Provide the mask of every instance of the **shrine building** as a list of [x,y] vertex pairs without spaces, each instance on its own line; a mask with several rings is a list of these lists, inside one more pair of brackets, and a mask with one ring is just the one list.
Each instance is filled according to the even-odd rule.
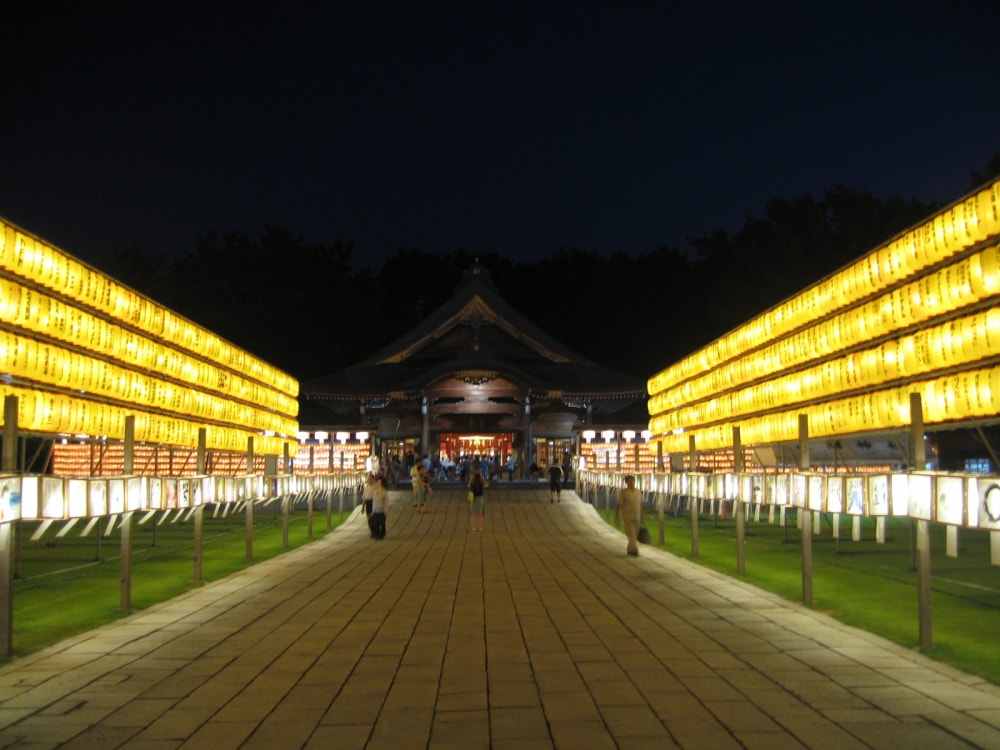
[[611,370],[576,353],[521,315],[498,294],[486,269],[477,264],[465,272],[453,297],[410,331],[364,361],[301,385],[300,436],[302,447],[326,445],[344,456],[373,454],[384,460],[427,455],[448,467],[468,456],[497,457],[503,467],[512,455],[520,477],[533,465],[544,467],[554,460],[564,465],[597,435],[615,433],[616,441],[606,440],[601,445],[614,445],[627,437],[637,449],[647,425],[645,380]]

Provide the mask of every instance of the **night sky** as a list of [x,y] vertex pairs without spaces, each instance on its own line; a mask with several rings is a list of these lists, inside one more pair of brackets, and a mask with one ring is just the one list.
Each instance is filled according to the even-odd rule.
[[838,184],[875,193],[949,202],[972,188],[970,175],[1000,149],[1000,55],[996,43],[1000,6],[995,0],[936,2],[724,3],[702,2],[334,2],[326,4],[243,4],[125,3],[56,3],[37,0],[6,9],[0,28],[0,215],[88,261],[134,244],[146,252],[181,253],[207,230],[257,232],[267,224],[278,223],[312,243],[353,242],[358,265],[379,264],[400,247],[447,254],[459,248],[534,260],[564,247],[641,253],[717,229],[737,230],[747,216],[762,216],[769,197],[793,198]]

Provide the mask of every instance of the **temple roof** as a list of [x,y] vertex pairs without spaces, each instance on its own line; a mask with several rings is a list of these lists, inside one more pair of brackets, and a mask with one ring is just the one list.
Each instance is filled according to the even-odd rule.
[[497,293],[485,269],[476,265],[466,271],[454,296],[414,328],[365,360],[344,370],[304,383],[301,390],[309,399],[375,399],[396,395],[409,397],[443,379],[458,376],[468,379],[500,377],[520,384],[531,394],[588,400],[645,397],[645,381],[604,367],[571,350],[520,314]]

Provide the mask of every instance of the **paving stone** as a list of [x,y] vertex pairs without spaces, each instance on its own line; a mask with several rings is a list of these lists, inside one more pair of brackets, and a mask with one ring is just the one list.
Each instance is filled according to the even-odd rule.
[[489,497],[487,533],[470,534],[463,488],[439,487],[430,514],[415,514],[407,492],[394,492],[390,537],[375,545],[356,514],[335,532],[313,543],[0,668],[0,748],[171,748],[218,750],[241,747],[372,748],[642,748],[795,748],[1000,747],[1000,689],[807,609],[649,547],[638,559],[622,555],[623,537],[568,491],[559,505],[548,504],[545,488],[516,484]]

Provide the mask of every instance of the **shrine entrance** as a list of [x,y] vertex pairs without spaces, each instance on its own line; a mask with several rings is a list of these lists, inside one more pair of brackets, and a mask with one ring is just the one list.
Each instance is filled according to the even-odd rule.
[[442,433],[439,437],[441,461],[456,463],[467,457],[491,458],[496,456],[503,466],[512,450],[513,433],[491,433],[475,434],[453,433]]

